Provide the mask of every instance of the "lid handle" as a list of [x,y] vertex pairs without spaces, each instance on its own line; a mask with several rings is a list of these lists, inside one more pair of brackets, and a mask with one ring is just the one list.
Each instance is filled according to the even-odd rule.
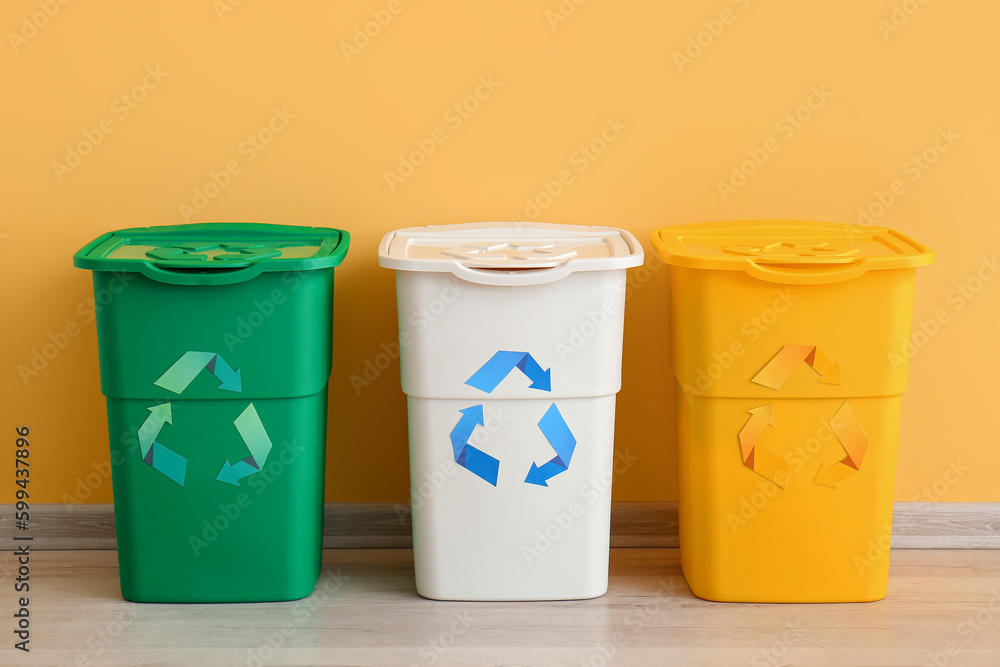
[[804,263],[784,264],[763,263],[756,259],[751,260],[747,266],[747,272],[754,277],[771,282],[786,284],[810,285],[835,283],[853,279],[867,272],[863,257],[851,262],[834,264],[823,263],[809,264]]
[[470,282],[487,285],[536,285],[554,282],[566,277],[572,273],[573,269],[569,262],[565,261],[555,266],[531,268],[525,267],[509,268],[505,267],[491,268],[476,268],[467,266],[463,263],[457,261],[452,264],[451,272],[456,276]]
[[139,271],[148,278],[163,283],[177,285],[228,285],[248,281],[260,275],[264,268],[261,263],[255,262],[243,267],[206,268],[195,265],[190,267],[162,266],[147,261],[139,264]]

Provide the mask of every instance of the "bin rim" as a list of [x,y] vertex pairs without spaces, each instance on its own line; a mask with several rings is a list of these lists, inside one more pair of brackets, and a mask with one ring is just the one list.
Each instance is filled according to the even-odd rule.
[[[644,256],[643,248],[635,236],[626,230],[614,227],[507,221],[503,222],[478,222],[419,226],[393,230],[385,234],[379,245],[379,266],[400,271],[450,273],[463,280],[486,285],[535,285],[553,282],[574,273],[631,268],[642,264]],[[492,241],[498,244],[565,242],[568,257],[523,259],[497,258],[488,266],[479,265],[480,260],[444,255],[445,247],[436,256],[416,257],[408,256],[409,243],[416,240],[437,241],[442,245]],[[573,241],[595,247],[605,241],[607,256],[579,256],[573,248]]]
[[815,221],[761,219],[696,223],[659,228],[650,233],[653,247],[665,263],[680,267],[711,270],[742,271],[762,280],[786,284],[824,284],[845,281],[859,276],[870,270],[905,269],[932,264],[935,258],[933,250],[903,233],[886,227]]
[[[306,271],[332,268],[342,264],[350,243],[350,234],[346,231],[332,228],[299,226],[270,223],[210,222],[186,224],[127,228],[104,233],[73,254],[74,267],[95,271],[138,272],[158,282],[182,285],[217,285],[243,282],[266,272]],[[198,241],[208,244],[237,243],[277,243],[282,247],[317,246],[313,255],[298,257],[251,257],[218,264],[192,261],[192,257],[176,259],[156,259],[148,257],[109,257],[115,250],[128,245],[138,245],[131,240],[144,241],[155,247],[173,242]]]

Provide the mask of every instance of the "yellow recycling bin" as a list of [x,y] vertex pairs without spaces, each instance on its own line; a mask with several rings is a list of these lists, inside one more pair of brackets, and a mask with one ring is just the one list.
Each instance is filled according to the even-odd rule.
[[718,601],[785,602],[869,601],[884,598],[887,588],[900,401],[906,382],[915,267],[932,263],[933,251],[902,234],[885,228],[799,221],[743,221],[667,227],[653,232],[653,245],[671,268],[671,361],[675,373],[679,459],[679,515],[682,570],[692,590],[699,597]]

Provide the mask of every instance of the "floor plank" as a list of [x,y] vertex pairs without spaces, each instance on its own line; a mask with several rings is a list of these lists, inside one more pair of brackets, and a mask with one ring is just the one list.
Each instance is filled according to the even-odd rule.
[[[696,599],[682,580],[677,549],[612,549],[609,594],[591,601],[521,603],[453,603],[424,600],[415,594],[410,550],[327,550],[318,590],[307,600],[284,603],[215,605],[164,605],[127,603],[120,598],[116,557],[114,551],[51,551],[32,554],[31,654],[12,649],[9,638],[0,651],[0,663],[7,665],[608,665],[862,665],[866,666],[955,665],[1000,666],[1000,551],[901,550],[892,553],[890,591],[885,601],[863,604],[811,605],[720,604]],[[15,607],[11,581],[2,583],[4,610]],[[4,571],[10,571],[12,555],[7,552]]]

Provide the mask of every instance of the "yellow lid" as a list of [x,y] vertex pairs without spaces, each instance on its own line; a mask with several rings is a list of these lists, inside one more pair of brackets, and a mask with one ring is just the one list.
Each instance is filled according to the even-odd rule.
[[651,236],[654,247],[666,263],[691,268],[722,270],[742,270],[760,279],[786,284],[816,284],[838,282],[859,276],[869,270],[908,268],[930,264],[934,261],[933,251],[903,234],[887,228],[852,224],[778,220],[758,220],[702,223],[667,227],[654,231]]

